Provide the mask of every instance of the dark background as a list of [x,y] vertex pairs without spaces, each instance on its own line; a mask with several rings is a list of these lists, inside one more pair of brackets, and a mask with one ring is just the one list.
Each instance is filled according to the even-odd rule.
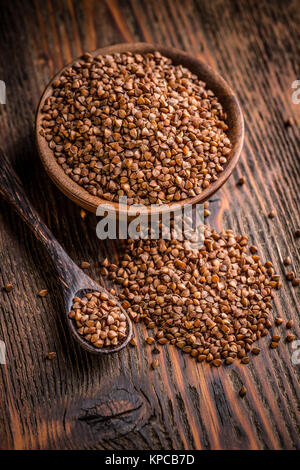
[[[41,93],[51,77],[59,68],[84,51],[120,42],[147,41],[181,48],[206,61],[220,72],[236,92],[243,109],[246,126],[245,144],[237,169],[211,203],[212,213],[207,222],[218,228],[233,228],[235,232],[247,234],[263,258],[272,260],[278,273],[284,275],[283,258],[290,254],[295,272],[300,273],[299,251],[300,241],[294,238],[294,231],[299,225],[299,132],[300,106],[292,103],[292,82],[300,77],[300,1],[271,1],[107,0],[19,1],[1,1],[0,24],[0,77],[7,85],[7,105],[0,105],[0,143],[20,177],[34,205],[72,258],[78,263],[83,260],[91,262],[89,273],[94,279],[99,279],[99,262],[105,255],[117,260],[118,254],[115,243],[98,241],[95,234],[96,218],[90,214],[82,221],[79,208],[62,195],[49,180],[39,162],[34,142],[34,116]],[[62,318],[62,299],[56,284],[54,271],[45,251],[15,214],[1,201],[0,209],[0,285],[11,282],[16,286],[11,293],[0,292],[0,339],[6,341],[8,365],[0,365],[0,447],[4,449],[299,449],[299,366],[291,363],[292,346],[281,342],[277,351],[270,351],[267,337],[260,342],[262,353],[247,366],[241,365],[217,369],[196,362],[171,347],[161,347],[160,366],[155,372],[150,370],[151,351],[144,343],[144,326],[137,326],[138,348],[130,348],[112,357],[98,358],[88,355],[76,345],[65,330]],[[282,289],[275,298],[274,316],[295,320],[294,333],[299,337],[299,290],[284,280]],[[243,382],[249,391],[243,401],[237,394]],[[48,297],[41,299],[36,295],[42,287],[49,290]],[[44,359],[48,351],[56,351],[58,357],[52,361]],[[271,222],[266,215],[274,208],[278,215]],[[284,123],[292,116],[296,124],[288,129]],[[241,188],[235,184],[242,175],[247,183]]]

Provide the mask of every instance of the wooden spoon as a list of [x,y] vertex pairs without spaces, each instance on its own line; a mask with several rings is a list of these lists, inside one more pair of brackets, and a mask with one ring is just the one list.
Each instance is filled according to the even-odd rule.
[[[218,98],[227,114],[228,136],[233,146],[224,169],[220,174],[217,180],[211,184],[198,195],[193,197],[167,204],[158,205],[155,207],[151,206],[152,215],[172,211],[172,206],[202,203],[213,195],[226,181],[233,171],[238,161],[244,140],[244,124],[242,112],[236,95],[224,79],[214,70],[201,60],[183,51],[169,47],[142,43],[122,43],[95,50],[90,53],[94,56],[126,52],[138,53],[143,54],[158,51],[163,55],[170,58],[175,65],[181,64],[189,69],[206,83],[208,89],[212,90]],[[53,152],[49,147],[45,138],[41,135],[43,116],[42,110],[46,101],[53,93],[52,83],[59,78],[63,71],[79,60],[78,58],[63,67],[51,80],[47,86],[41,98],[36,115],[36,143],[41,160],[49,176],[61,191],[73,201],[87,210],[96,213],[98,205],[104,205],[114,211],[118,217],[123,218],[127,215],[128,210],[127,206],[93,196],[69,177],[58,163]],[[150,206],[145,206],[146,210],[150,211]]]
[[38,239],[45,245],[58,273],[58,279],[61,286],[64,300],[66,318],[68,326],[73,336],[80,345],[89,352],[99,354],[106,354],[119,351],[127,345],[132,335],[132,324],[125,310],[118,304],[120,308],[125,315],[127,320],[127,335],[124,341],[115,347],[97,348],[82,338],[77,331],[74,321],[68,316],[72,306],[74,297],[78,297],[82,298],[86,292],[91,291],[105,292],[110,298],[116,301],[115,297],[85,274],[71,259],[63,249],[38,214],[27,197],[20,181],[2,151],[0,149],[0,163],[1,167],[0,176],[0,192],[21,217],[30,228]]

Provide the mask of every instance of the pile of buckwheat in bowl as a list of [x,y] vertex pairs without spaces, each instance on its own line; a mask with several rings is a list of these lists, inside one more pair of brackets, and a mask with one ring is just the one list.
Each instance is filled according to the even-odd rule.
[[231,144],[227,134],[226,114],[217,98],[196,75],[181,65],[174,65],[171,60],[157,52],[143,54],[125,52],[93,57],[88,52],[79,60],[63,71],[59,78],[52,82],[52,95],[47,98],[42,109],[43,117],[41,132],[66,175],[92,195],[111,201],[118,201],[120,196],[126,196],[128,204],[141,203],[146,205],[171,203],[197,196],[212,183],[216,181],[223,170],[231,149]]

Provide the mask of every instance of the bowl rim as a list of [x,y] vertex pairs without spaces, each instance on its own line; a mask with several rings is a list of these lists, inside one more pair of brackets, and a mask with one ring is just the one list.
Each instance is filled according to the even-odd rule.
[[[187,204],[192,205],[202,203],[211,197],[227,180],[232,173],[238,162],[244,141],[244,121],[242,111],[236,95],[222,76],[203,61],[182,50],[164,46],[142,42],[135,43],[121,43],[97,49],[91,52],[92,57],[120,52],[147,53],[158,51],[163,55],[172,59],[174,64],[181,64],[197,74],[200,80],[205,82],[208,89],[213,91],[227,114],[227,122],[233,120],[234,125],[229,126],[229,132],[232,146],[226,166],[217,179],[199,194],[194,197],[159,205],[143,205],[143,210],[154,215],[172,211]],[[35,122],[35,137],[38,154],[47,173],[58,188],[71,200],[90,212],[96,213],[97,207],[102,206],[105,210],[114,211],[118,216],[127,215],[131,206],[128,206],[94,196],[71,179],[64,171],[57,161],[45,138],[41,134],[43,116],[42,109],[45,102],[52,92],[52,84],[62,73],[66,69],[70,67],[83,56],[79,56],[61,68],[52,78],[47,85],[40,99],[36,113]]]

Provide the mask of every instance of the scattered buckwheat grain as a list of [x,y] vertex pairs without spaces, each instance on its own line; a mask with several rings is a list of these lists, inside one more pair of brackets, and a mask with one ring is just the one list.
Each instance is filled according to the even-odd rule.
[[49,352],[48,354],[47,352],[46,358],[50,360],[54,359],[55,357],[56,359],[56,352]]
[[258,255],[249,253],[247,237],[235,234],[230,230],[219,233],[206,227],[204,245],[197,251],[191,250],[185,241],[172,240],[127,240],[124,254],[119,266],[110,271],[108,264],[108,277],[123,287],[120,297],[122,304],[134,322],[143,321],[149,329],[154,329],[157,343],[162,344],[171,343],[200,362],[205,361],[218,367],[224,359],[227,365],[238,359],[244,364],[249,362],[249,352],[256,353],[255,343],[262,337],[266,336],[272,325],[269,319],[272,307],[272,289],[277,287],[280,278],[275,273],[271,261],[263,264]]
[[12,283],[8,283],[4,285],[4,290],[9,293],[10,292],[13,290],[13,285]]
[[48,290],[47,289],[44,289],[40,290],[38,294],[40,297],[44,297],[48,294]]
[[85,261],[82,261],[80,265],[82,269],[86,269],[90,267],[90,263]]

